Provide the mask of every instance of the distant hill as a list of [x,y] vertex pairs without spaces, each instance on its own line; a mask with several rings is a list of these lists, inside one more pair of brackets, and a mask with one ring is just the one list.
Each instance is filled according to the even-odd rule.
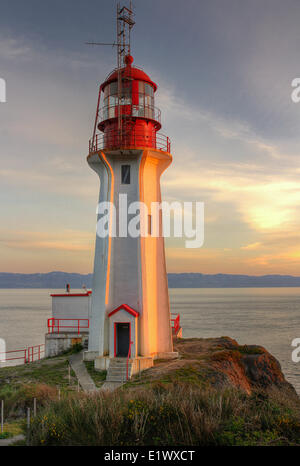
[[5,273],[0,273],[0,288],[44,288],[51,289],[64,288],[68,282],[72,288],[82,288],[83,284],[90,288],[91,288],[92,278],[92,274],[83,275],[75,273],[55,272],[48,273],[23,274]]
[[[230,288],[253,287],[300,287],[300,277],[285,275],[271,275],[257,276],[224,274],[218,274],[210,275],[198,273],[177,273],[179,274],[170,273],[168,276],[169,288]],[[71,288],[80,288],[84,285],[91,289],[92,284],[92,274],[88,274],[84,275],[75,273],[57,272],[52,272],[48,273],[23,274],[5,273],[0,273],[0,288],[4,289],[11,288],[43,288],[50,289],[65,288],[66,283],[70,284]]]
[[193,273],[175,274],[172,273],[168,274],[169,288],[230,288],[253,287],[300,287],[300,277],[298,277],[287,275],[269,275],[257,276],[226,274],[218,274],[210,275],[198,273]]

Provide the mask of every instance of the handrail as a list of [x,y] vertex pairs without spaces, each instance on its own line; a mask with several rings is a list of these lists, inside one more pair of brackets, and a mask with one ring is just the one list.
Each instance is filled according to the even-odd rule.
[[[53,317],[48,319],[48,334],[51,333],[55,333],[59,334],[61,329],[65,328],[69,328],[76,329],[79,336],[80,330],[85,329],[89,329],[89,319],[85,318],[79,318],[81,319],[73,318],[53,318]],[[75,322],[75,325],[63,325],[62,326],[61,321],[70,321]],[[88,324],[86,325],[82,325],[80,321],[84,321]],[[57,332],[55,332],[55,329],[57,329]]]
[[[5,360],[4,358],[3,362],[17,360],[23,360],[24,364],[32,362],[34,362],[34,360],[39,360],[41,359],[41,355],[45,352],[45,345],[43,344],[39,344],[41,345],[36,345],[25,348],[24,349],[12,350],[4,352],[0,352],[0,355],[5,355]],[[11,354],[13,353],[24,353],[20,356],[7,358],[6,355]],[[35,359],[35,356],[37,356],[37,359]]]
[[171,325],[172,331],[173,329],[175,334],[176,334],[180,328],[180,314],[177,314],[171,313],[171,316],[176,316],[176,317],[172,319],[172,318],[170,319],[172,323]]
[[89,140],[89,153],[93,153],[105,149],[116,149],[123,148],[134,149],[140,147],[148,147],[164,151],[170,153],[171,145],[169,137],[161,133],[155,132],[146,133],[142,130],[130,129],[131,130],[125,131],[121,134],[119,134],[118,130],[112,130],[105,133],[97,133],[94,139]]
[[128,374],[129,356],[130,358],[131,354],[131,346],[133,343],[134,342],[130,341],[129,345],[128,356],[127,354],[126,369],[126,380],[128,380],[129,379]]

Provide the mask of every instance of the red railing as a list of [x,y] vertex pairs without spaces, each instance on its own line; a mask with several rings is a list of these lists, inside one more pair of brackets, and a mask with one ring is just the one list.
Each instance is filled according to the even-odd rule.
[[126,369],[126,380],[128,380],[129,379],[128,374],[129,359],[131,355],[131,346],[133,343],[134,342],[130,341],[129,345],[128,356],[127,354]]
[[180,328],[180,315],[178,314],[172,314],[170,315],[175,317],[173,318],[171,318],[171,327],[176,335]]
[[115,149],[124,148],[132,149],[140,147],[148,147],[161,150],[167,152],[171,151],[170,145],[171,145],[169,137],[155,131],[146,133],[142,130],[130,129],[130,131],[119,134],[117,130],[112,130],[106,133],[97,133],[94,140],[89,140],[89,154],[99,150],[108,149]]
[[[21,360],[24,364],[36,361],[41,359],[45,351],[45,346],[46,345],[42,344],[41,345],[37,345],[33,346],[23,349],[18,350],[14,350],[3,352],[0,353],[0,363],[1,361],[1,355],[4,355],[3,362]],[[9,357],[6,356],[9,355]]]
[[29,347],[27,349],[27,362],[34,362],[34,360],[40,360],[41,358],[42,353],[46,352],[45,351],[45,346],[43,343],[42,345],[38,345]]
[[[79,336],[81,330],[84,330],[89,329],[89,319],[64,318],[56,319],[58,318],[49,318],[48,321],[48,333],[57,333],[59,334],[61,329],[67,329],[65,328],[76,330]],[[63,322],[70,322],[70,320],[74,324],[70,325],[63,325]],[[80,322],[84,322],[87,324],[85,325]]]

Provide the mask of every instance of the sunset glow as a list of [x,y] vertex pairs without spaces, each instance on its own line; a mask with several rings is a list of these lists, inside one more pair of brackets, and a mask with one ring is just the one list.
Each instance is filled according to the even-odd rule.
[[[176,1],[177,11],[169,26],[165,24],[164,18],[173,2],[168,1],[159,4],[160,17],[143,2],[135,7],[140,25],[147,23],[147,40],[139,41],[142,33],[139,24],[134,32],[134,53],[136,65],[141,66],[160,84],[156,95],[157,105],[163,109],[164,129],[171,139],[172,167],[162,175],[162,194],[165,201],[203,201],[205,205],[205,242],[202,248],[191,251],[184,247],[184,240],[173,238],[165,240],[168,272],[243,273],[254,275],[273,273],[299,275],[300,265],[299,238],[300,223],[299,146],[300,105],[291,100],[291,81],[299,75],[298,50],[300,5],[295,2],[287,9],[279,2],[275,1],[277,7],[266,10],[259,1],[250,2],[238,9],[233,1],[214,9],[212,5],[192,2],[190,8]],[[23,12],[17,19],[8,3],[1,12],[0,45],[1,75],[7,83],[7,103],[0,104],[1,150],[0,184],[1,206],[0,242],[1,271],[28,273],[57,270],[85,273],[92,271],[98,180],[85,163],[95,112],[95,98],[99,84],[114,66],[112,50],[84,46],[86,40],[114,37],[114,32],[109,29],[114,13],[109,2],[102,9],[104,27],[99,31],[97,19],[79,3],[66,1],[71,19],[67,25],[55,7],[46,19],[41,5],[36,8],[35,24],[43,21],[43,28],[33,32],[29,19],[25,21],[25,5],[19,7]],[[189,30],[183,37],[175,32],[182,29],[182,23],[189,24]],[[153,53],[153,42],[161,45]],[[98,3],[93,0],[90,9]]]

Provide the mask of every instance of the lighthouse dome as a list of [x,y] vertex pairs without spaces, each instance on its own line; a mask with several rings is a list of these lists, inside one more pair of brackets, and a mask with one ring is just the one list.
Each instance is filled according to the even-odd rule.
[[[150,84],[153,88],[155,93],[157,89],[157,85],[150,78],[142,69],[137,67],[133,67],[132,64],[134,59],[131,55],[127,55],[124,60],[126,65],[120,70],[122,79],[128,79],[138,81],[142,81]],[[109,84],[113,82],[118,80],[118,70],[116,69],[111,72],[108,76],[105,81],[101,86],[102,90]]]

